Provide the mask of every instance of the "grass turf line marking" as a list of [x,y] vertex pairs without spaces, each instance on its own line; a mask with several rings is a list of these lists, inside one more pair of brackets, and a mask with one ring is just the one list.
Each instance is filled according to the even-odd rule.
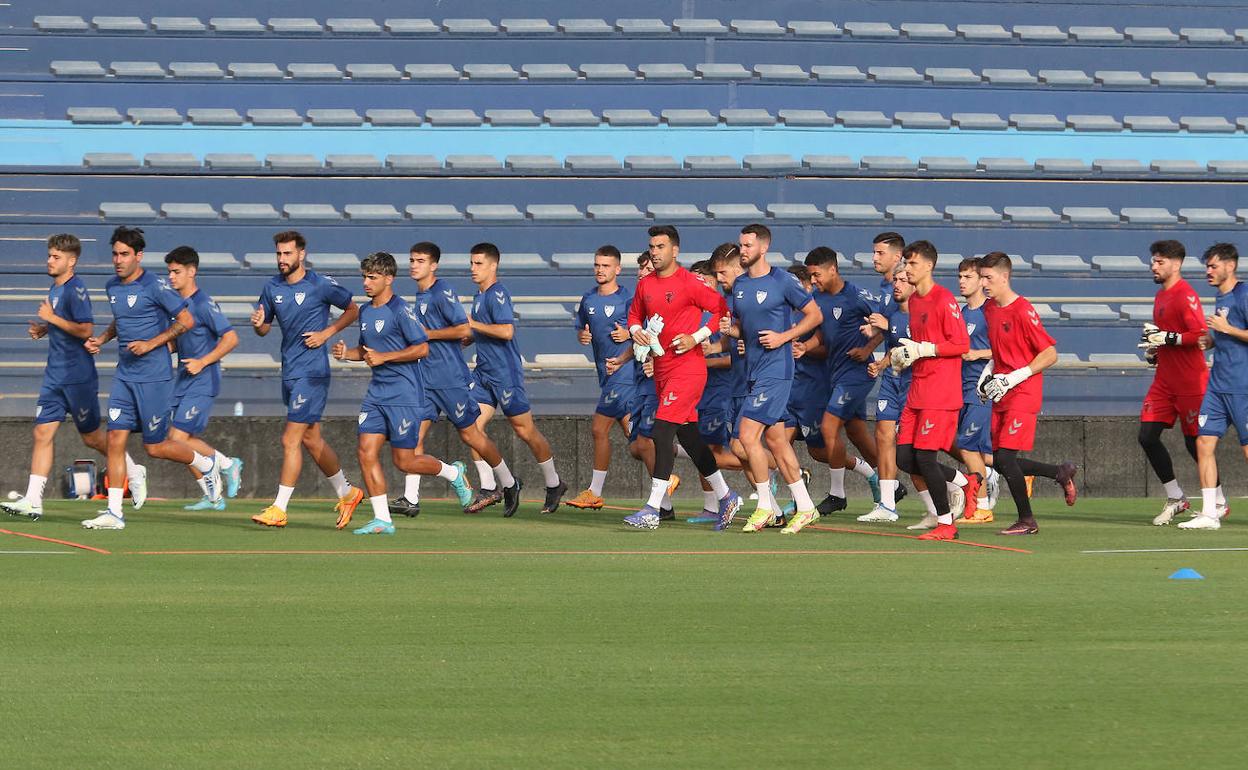
[[1172,548],[1138,549],[1092,550],[1081,551],[1080,554],[1094,554],[1098,555],[1111,554],[1154,553],[1176,553],[1199,552],[1237,552],[1248,551],[1248,547],[1213,547],[1211,548]]
[[0,534],[7,534],[62,545],[106,555],[110,555],[110,551],[75,542],[25,533],[13,531],[5,529],[0,529]]
[[167,556],[196,555],[289,555],[293,556],[312,555],[341,556],[361,555],[488,556],[707,556],[730,555],[932,555],[954,553],[948,550],[904,551],[820,549],[766,550],[478,550],[304,550],[237,549],[233,550],[186,550],[126,551],[124,555]]
[[10,550],[0,550],[0,555],[74,555],[75,551],[44,551],[34,550],[30,551]]
[[[883,532],[818,525],[809,525],[805,528],[823,531],[871,535],[919,540],[919,536],[897,533]],[[959,545],[1026,554],[1033,554],[1031,550],[960,540],[940,541]]]

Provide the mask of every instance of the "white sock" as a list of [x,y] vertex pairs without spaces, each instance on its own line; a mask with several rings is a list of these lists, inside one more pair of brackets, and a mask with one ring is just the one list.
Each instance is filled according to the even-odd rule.
[[273,505],[284,511],[286,511],[294,491],[294,486],[289,486],[279,485],[277,495]]
[[119,519],[124,519],[122,503],[124,495],[124,489],[110,487],[107,489],[108,499],[108,511]]
[[881,505],[890,510],[896,511],[896,492],[899,486],[899,481],[890,479],[881,479],[880,486]]
[[458,469],[454,466],[450,465],[440,461],[440,468],[437,474],[437,476],[448,481],[453,481],[458,477],[459,473]]
[[188,465],[201,473],[208,474],[213,468],[213,459],[205,456],[197,452],[193,452],[193,461]]
[[1217,488],[1202,488],[1202,506],[1201,515],[1211,518],[1217,518]]
[[1180,486],[1176,479],[1164,483],[1163,486],[1169,499],[1181,499],[1184,495]]
[[707,482],[711,485],[713,491],[716,497],[716,508],[719,501],[729,494],[729,489],[722,475],[722,472],[718,470],[706,478]]
[[978,496],[976,499],[976,504],[978,509],[987,510],[989,501],[986,496]]
[[504,488],[510,488],[515,485],[515,480],[506,463],[500,459],[500,463],[492,468],[492,478],[497,478],[498,483],[502,484]]
[[860,457],[855,457],[854,462],[853,471],[867,478],[875,474],[875,470]]
[[958,487],[965,487],[969,481],[967,477],[960,471],[955,471],[955,478],[952,483]]
[[560,482],[559,476],[555,468],[553,456],[547,460],[538,463],[544,475],[545,483],[546,488],[552,488],[558,486]]
[[831,478],[829,488],[829,494],[835,497],[845,498],[845,468],[831,468]]
[[29,503],[33,506],[40,507],[42,503],[42,499],[47,480],[46,476],[30,474],[25,499]]
[[660,510],[670,509],[673,507],[671,498],[669,493],[666,488],[661,502],[661,506]]
[[385,494],[370,497],[370,501],[375,519],[388,523],[392,522],[391,516],[389,512],[387,499]]
[[778,513],[783,510],[783,507],[773,493],[772,495],[769,488],[770,510]]
[[652,478],[652,487],[646,504],[658,510],[661,509],[663,498],[666,492],[669,480],[665,479]]
[[421,476],[418,474],[406,474],[404,484],[404,497],[410,502],[414,503],[419,502],[420,486]]
[[929,490],[924,490],[919,492],[919,495],[926,508],[927,514],[934,516],[936,515],[936,509]]
[[203,497],[209,497],[209,492],[206,477],[201,477],[197,479],[197,483],[203,493]]
[[799,475],[798,481],[788,484],[788,486],[793,496],[793,500],[797,511],[809,511],[814,509],[814,504],[804,482]]
[[497,485],[494,474],[488,462],[481,460],[475,460],[474,463],[479,476],[479,487],[483,490],[492,490],[496,489]]
[[227,470],[233,467],[234,462],[233,459],[227,456],[218,450],[215,454],[216,461],[220,470]]
[[607,470],[600,470],[594,469],[592,472],[592,477],[589,489],[595,496],[601,497],[607,474]]
[[338,498],[346,497],[350,493],[352,486],[346,481],[344,472],[340,469],[337,473],[327,478],[333,488]]
[[946,525],[953,525],[953,513],[948,514],[941,514],[937,516],[937,520],[939,524]]
[[139,466],[127,452],[125,455],[127,478],[133,478],[136,474]]
[[755,510],[764,509],[775,510],[772,506],[770,489],[770,485],[769,481],[763,481],[755,484],[757,492],[757,498]]
[[1216,499],[1218,504],[1224,506],[1226,505],[1226,498],[1224,494],[1223,488],[1220,484],[1216,488]]
[[710,511],[717,511],[718,507],[718,498],[713,490],[704,491],[704,502],[703,509]]

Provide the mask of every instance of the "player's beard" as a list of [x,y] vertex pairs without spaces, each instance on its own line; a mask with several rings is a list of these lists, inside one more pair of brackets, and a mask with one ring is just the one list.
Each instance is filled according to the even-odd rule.
[[296,261],[285,267],[280,263],[278,264],[280,274],[284,277],[288,276],[295,271],[298,270],[301,265],[301,261]]
[[1164,283],[1166,280],[1156,275],[1153,275],[1153,280],[1154,284],[1158,284],[1159,285]]

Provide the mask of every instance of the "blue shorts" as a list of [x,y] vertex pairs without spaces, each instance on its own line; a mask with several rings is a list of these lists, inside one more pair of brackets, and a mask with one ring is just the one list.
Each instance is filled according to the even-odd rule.
[[404,405],[381,405],[371,401],[365,401],[361,405],[358,417],[358,433],[384,435],[394,449],[414,449],[418,444],[419,426],[427,415],[426,406]]
[[287,422],[305,424],[315,424],[320,422],[327,400],[330,381],[328,377],[284,379],[282,385],[282,399],[287,408]]
[[973,452],[992,453],[991,433],[992,411],[990,404],[974,403],[964,403],[959,415],[958,431],[955,443],[958,448]]
[[730,439],[735,439],[739,438],[739,428],[740,424],[739,420],[743,407],[744,409],[745,396],[733,396],[730,400],[731,406],[728,413],[729,421],[731,426]]
[[821,431],[821,423],[828,397],[827,389],[820,383],[797,388],[795,379],[795,389],[791,394],[785,426],[798,428],[795,438],[805,441],[809,448],[822,448],[826,446]]
[[614,384],[601,389],[599,399],[595,409],[595,413],[617,420],[630,416],[634,393],[634,386],[624,384]]
[[909,388],[909,381],[889,374],[883,374],[880,379],[880,388],[877,394],[875,420],[880,421],[899,421],[904,408]]
[[475,423],[481,412],[473,393],[474,389],[466,385],[455,388],[426,388],[424,392],[428,403],[428,410],[423,419],[436,421],[441,413],[458,429],[462,430]]
[[706,445],[724,446],[729,443],[731,432],[731,422],[729,412],[717,404],[717,406],[700,407],[698,411],[698,428],[700,436]]
[[630,418],[630,441],[634,441],[640,437],[650,438],[654,428],[658,403],[657,393],[649,392],[634,394]]
[[788,406],[792,380],[767,378],[750,382],[748,392],[743,402],[740,413],[737,417],[738,424],[747,418],[760,423],[765,426],[770,426],[784,421]]
[[506,417],[511,417],[521,415],[531,411],[531,406],[523,383],[504,385],[488,379],[478,370],[474,370],[473,375],[476,386],[472,391],[478,403],[500,409]]
[[215,398],[207,394],[206,389],[193,388],[179,398],[174,399],[171,416],[172,426],[192,436],[198,436],[205,432]]
[[67,413],[72,416],[79,433],[93,433],[100,426],[100,416],[98,394],[98,379],[83,383],[57,385],[44,382],[38,395],[35,414],[35,423],[61,422]]
[[159,444],[166,438],[169,427],[173,384],[172,380],[149,382],[132,382],[114,379],[108,402],[108,430],[141,430],[144,444]]
[[869,379],[863,382],[839,382],[834,385],[830,394],[825,411],[837,417],[846,422],[856,418],[865,420],[867,415],[866,410],[867,399],[875,384],[874,380]]
[[1222,393],[1210,390],[1205,393],[1198,419],[1198,436],[1223,437],[1231,425],[1235,427],[1242,447],[1248,445],[1248,398],[1243,394]]

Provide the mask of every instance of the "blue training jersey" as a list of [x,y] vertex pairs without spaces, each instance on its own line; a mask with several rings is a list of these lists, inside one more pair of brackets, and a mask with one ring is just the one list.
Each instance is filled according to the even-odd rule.
[[[987,324],[983,304],[978,309],[963,305],[962,316],[966,324],[971,349],[976,350],[990,348],[987,330]],[[989,359],[962,362],[962,386],[964,403],[980,404],[976,389],[977,382]]]
[[[418,320],[415,311],[401,298],[395,295],[378,308],[370,301],[361,306],[359,318],[359,345],[378,352],[392,352],[428,342],[428,336]],[[421,372],[417,361],[387,363],[371,368],[372,376],[365,396],[366,400],[385,405],[422,406],[425,402]]]
[[[1212,366],[1208,383],[1208,390],[1221,393],[1236,394],[1248,393],[1248,343],[1241,342],[1224,333],[1211,331],[1215,344]],[[1215,312],[1225,317],[1231,326],[1241,329],[1248,329],[1248,284],[1240,281],[1228,292],[1216,296]]]
[[[628,327],[628,311],[632,298],[632,292],[621,286],[613,294],[603,295],[595,288],[583,294],[576,312],[574,322],[578,330],[589,327],[594,361],[597,370],[600,387],[605,388],[618,384],[627,384],[630,388],[634,377],[631,339],[618,344],[611,337],[611,332],[617,325],[624,329]],[[606,374],[606,358],[628,354],[623,365],[613,374]]]
[[[463,345],[457,340],[429,340],[429,356],[419,362],[419,366],[425,387],[432,389],[458,388],[468,386],[470,374],[462,354]],[[419,321],[426,330],[444,329],[467,323],[467,316],[459,302],[455,290],[445,281],[437,278],[426,291],[417,288],[413,306]]]
[[[47,364],[45,368],[44,383],[50,385],[63,385],[85,383],[98,381],[94,358],[85,348],[83,339],[71,335],[52,325],[47,324],[49,345]],[[86,285],[78,276],[74,275],[62,285],[54,285],[49,289],[48,300],[57,316],[75,323],[94,323],[91,305]]]
[[130,382],[150,382],[168,380],[173,376],[171,354],[167,346],[161,345],[142,356],[137,356],[126,349],[130,342],[150,340],[171,327],[172,320],[188,303],[162,279],[144,270],[137,279],[124,284],[117,276],[109,280],[106,289],[116,325],[119,354],[116,378]]
[[288,380],[300,378],[326,378],[330,376],[328,357],[329,344],[313,349],[305,345],[303,334],[307,332],[319,332],[329,326],[330,305],[345,310],[352,301],[351,293],[331,277],[322,275],[307,269],[303,278],[295,283],[289,283],[280,275],[272,277],[264,286],[259,298],[259,305],[264,309],[266,323],[272,323],[275,317],[282,334],[281,350],[283,379]]
[[[884,335],[884,343],[886,351],[898,346],[902,338],[910,338],[909,314],[894,302],[892,314],[888,315],[889,328]],[[891,366],[885,366],[880,376],[901,381],[901,388],[904,393],[909,387],[912,374],[912,368],[908,367],[899,374],[894,373]],[[978,404],[978,396],[974,402]]]
[[[483,334],[474,334],[477,351],[477,371],[493,382],[503,385],[523,385],[523,364],[514,333],[510,341]],[[476,294],[473,303],[473,320],[488,324],[515,324],[515,315],[511,295],[501,283],[496,283],[487,289]]]
[[195,382],[206,382],[209,386],[211,396],[216,397],[219,393],[221,377],[219,361],[207,366],[198,375],[190,376],[180,364],[188,359],[204,357],[214,349],[222,336],[233,328],[215,301],[202,290],[198,290],[186,300],[195,323],[191,329],[177,338],[176,345],[179,361],[179,368],[175,385],[175,393],[182,394]]
[[735,280],[729,306],[740,327],[741,337],[746,343],[747,378],[751,381],[766,379],[792,380],[794,371],[794,362],[791,342],[770,350],[764,348],[759,341],[759,332],[770,330],[779,333],[787,332],[793,325],[794,313],[804,307],[812,298],[795,276],[779,267],[771,267],[768,273],[754,278],[745,273]]
[[824,345],[827,351],[827,371],[831,383],[860,384],[870,380],[866,362],[858,362],[849,357],[849,351],[867,344],[868,338],[859,330],[869,315],[877,310],[871,294],[846,281],[841,290],[835,294],[817,292],[814,297],[822,312],[821,328]]

